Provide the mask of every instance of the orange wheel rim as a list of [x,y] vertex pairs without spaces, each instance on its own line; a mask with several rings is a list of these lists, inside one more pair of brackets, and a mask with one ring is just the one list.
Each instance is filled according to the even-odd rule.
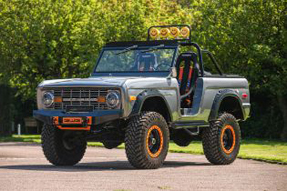
[[222,149],[223,149],[224,153],[228,154],[232,153],[235,147],[236,138],[234,129],[231,125],[228,125],[224,126],[224,127],[221,132],[220,140]]
[[153,125],[153,126],[149,128],[146,138],[146,148],[150,157],[155,158],[159,156],[163,148],[163,134],[161,129],[157,125]]

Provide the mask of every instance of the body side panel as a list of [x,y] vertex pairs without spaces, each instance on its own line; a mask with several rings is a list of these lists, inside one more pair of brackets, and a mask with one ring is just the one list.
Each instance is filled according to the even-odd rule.
[[144,100],[150,97],[154,96],[158,96],[164,99],[170,111],[170,114],[172,121],[179,119],[180,115],[179,104],[179,93],[177,80],[174,78],[141,78],[143,79],[131,80],[127,80],[125,86],[126,84],[126,97],[129,98],[130,96],[134,96],[138,99],[131,101],[127,99],[126,100],[126,104],[124,107],[124,116],[128,117],[132,112],[135,103],[139,104],[143,104]]
[[[180,120],[183,121],[202,120],[208,122],[210,113],[211,113],[213,103],[214,103],[217,94],[224,94],[224,90],[229,90],[236,94],[240,100],[245,111],[245,116],[249,116],[249,112],[248,108],[250,107],[249,99],[250,95],[249,94],[248,83],[245,78],[237,78],[211,77],[213,78],[205,77],[200,77],[197,81],[197,86],[195,90],[194,100],[193,107],[187,109],[186,115],[183,115]],[[242,93],[246,93],[248,96],[246,99],[242,100],[241,97]]]

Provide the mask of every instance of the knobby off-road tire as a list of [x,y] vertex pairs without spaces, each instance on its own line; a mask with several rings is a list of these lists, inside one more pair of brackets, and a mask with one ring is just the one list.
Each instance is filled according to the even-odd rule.
[[130,121],[127,128],[125,135],[125,148],[127,157],[131,165],[136,168],[143,169],[155,169],[160,167],[163,163],[167,155],[169,144],[169,131],[167,123],[162,115],[158,113],[154,112],[144,112],[137,116],[133,117]]
[[228,113],[222,113],[216,121],[210,123],[210,127],[204,129],[203,131],[202,140],[204,153],[206,157],[210,163],[218,165],[222,165],[231,164],[236,158],[238,154],[240,148],[240,144],[241,136],[240,127],[234,116]]
[[45,156],[49,162],[57,166],[71,166],[77,164],[83,157],[86,149],[87,143],[85,139],[85,137],[82,132],[70,131],[66,131],[60,130],[56,127],[47,125],[44,125],[41,136],[42,142],[42,148]]

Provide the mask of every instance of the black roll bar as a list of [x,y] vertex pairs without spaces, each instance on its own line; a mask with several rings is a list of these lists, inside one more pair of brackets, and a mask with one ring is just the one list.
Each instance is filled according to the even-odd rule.
[[202,50],[202,53],[206,53],[212,61],[220,75],[223,75],[223,72],[218,64],[218,63],[213,55],[210,51],[206,50]]
[[200,72],[200,76],[203,77],[204,77],[204,68],[203,64],[202,51],[200,47],[197,43],[191,42],[180,42],[179,44],[183,46],[192,46],[196,48],[197,50],[198,58],[199,58],[198,62],[199,60]]

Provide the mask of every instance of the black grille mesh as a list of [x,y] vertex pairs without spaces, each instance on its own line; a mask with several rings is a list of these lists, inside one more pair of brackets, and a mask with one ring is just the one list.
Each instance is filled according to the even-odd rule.
[[[110,108],[105,104],[107,103],[100,103],[96,101],[99,96],[104,96],[105,98],[107,94],[110,89],[96,88],[72,88],[68,87],[70,88],[61,88],[53,89],[54,95],[56,97],[62,97],[63,102],[54,103],[53,105],[53,109],[58,110],[65,110],[67,105],[68,106],[93,106],[94,111],[95,110],[106,110]],[[71,100],[71,98],[86,98],[86,101],[85,99],[77,100]],[[67,98],[69,99],[64,99]]]

